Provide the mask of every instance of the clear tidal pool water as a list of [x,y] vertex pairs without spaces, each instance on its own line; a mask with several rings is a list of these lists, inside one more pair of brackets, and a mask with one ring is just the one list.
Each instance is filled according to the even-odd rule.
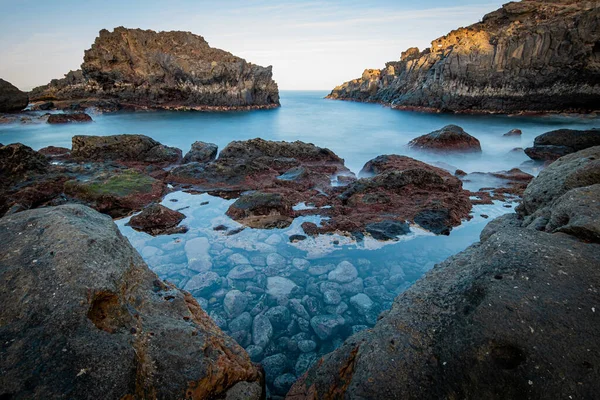
[[[479,240],[479,234],[488,221],[512,210],[516,204],[498,202],[473,207],[472,219],[453,229],[449,236],[438,236],[413,228],[411,233],[394,242],[380,242],[367,237],[361,243],[340,235],[324,235],[292,243],[289,236],[303,233],[300,224],[305,221],[318,222],[319,216],[298,218],[286,229],[261,230],[247,228],[234,235],[212,229],[223,224],[231,231],[242,226],[224,214],[233,201],[207,195],[172,192],[161,203],[186,215],[187,233],[153,237],[127,227],[128,218],[116,221],[120,230],[159,276],[191,292],[220,327],[247,349],[253,360],[263,362],[271,395],[283,395],[293,381],[321,356],[338,346],[352,333],[372,326],[380,312],[390,308],[393,299],[435,265]],[[600,126],[600,119],[565,116],[525,117],[430,114],[392,110],[380,105],[324,100],[325,92],[281,92],[281,109],[230,113],[147,111],[92,115],[94,122],[89,124],[55,125],[38,124],[0,125],[0,143],[20,142],[37,149],[50,145],[70,147],[72,136],[80,134],[101,135],[136,133],[147,135],[164,144],[181,148],[185,153],[196,140],[216,143],[221,149],[231,141],[259,137],[270,140],[303,141],[329,148],[344,159],[351,170],[357,174],[367,161],[381,154],[403,154],[450,169],[459,168],[467,172],[491,172],[519,167],[534,173],[524,152],[510,152],[513,148],[530,146],[536,135],[559,128],[585,129]],[[447,125],[455,123],[480,140],[483,153],[479,156],[440,156],[412,152],[404,146],[412,139]],[[464,184],[468,190],[495,184],[483,176]],[[501,136],[515,127],[524,131],[520,138],[508,138]]]

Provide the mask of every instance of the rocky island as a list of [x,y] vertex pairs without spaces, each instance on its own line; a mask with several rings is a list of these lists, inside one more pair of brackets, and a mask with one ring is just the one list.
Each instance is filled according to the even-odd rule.
[[55,79],[47,85],[36,88],[29,94],[31,101],[48,102],[59,108],[75,109],[93,106],[103,110],[113,110],[125,107],[136,109],[153,108],[183,110],[235,110],[279,107],[279,94],[277,85],[272,78],[272,68],[255,65],[226,51],[210,47],[203,37],[187,32],[172,31],[164,32],[118,27],[112,31],[102,30],[90,49],[86,50],[80,70],[68,72],[63,79]]
[[600,51],[600,5],[596,1],[562,0],[543,1],[535,0],[507,3],[500,9],[484,16],[481,22],[455,30],[431,42],[431,47],[421,51],[417,48],[411,48],[402,53],[400,61],[391,61],[382,69],[366,69],[360,78],[345,83],[335,88],[326,98],[333,99],[382,103],[400,109],[469,113],[574,112],[582,113],[600,110],[600,70],[598,62]]

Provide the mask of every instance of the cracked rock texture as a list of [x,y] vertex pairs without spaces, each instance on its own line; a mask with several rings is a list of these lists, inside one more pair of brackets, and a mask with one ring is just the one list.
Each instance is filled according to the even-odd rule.
[[465,28],[459,28],[433,41],[431,47],[422,51],[414,47],[402,53],[401,61],[389,61],[383,69],[367,69],[360,78],[345,83],[333,89],[328,98],[335,99],[386,103],[398,108],[466,112],[516,113],[521,112],[587,112],[600,109],[600,3],[596,1],[566,0],[508,2],[498,10],[485,15],[481,21]]

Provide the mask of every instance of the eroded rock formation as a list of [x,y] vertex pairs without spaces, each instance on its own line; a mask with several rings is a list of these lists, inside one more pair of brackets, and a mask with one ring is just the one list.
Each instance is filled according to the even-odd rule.
[[484,16],[481,22],[456,30],[431,42],[431,47],[422,51],[412,48],[403,53],[400,61],[388,62],[382,70],[365,70],[362,77],[336,87],[327,98],[384,103],[398,108],[464,112],[516,113],[525,111],[542,112],[587,112],[600,109],[600,4],[596,1],[564,0],[541,1],[535,0],[507,3],[500,9]]
[[0,328],[2,344],[2,373],[0,377],[0,397],[14,399],[42,399],[67,397],[82,399],[110,398],[115,399],[193,399],[224,398],[246,388],[246,398],[261,399],[262,390],[262,374],[239,345],[219,329],[190,294],[158,279],[118,230],[110,218],[82,205],[67,205],[58,207],[30,210],[0,219],[0,276],[4,283],[0,289],[0,299],[3,304]]
[[211,48],[203,37],[187,32],[155,32],[151,30],[129,29],[118,27],[114,31],[102,30],[90,49],[86,50],[81,71],[70,71],[64,79],[54,80],[48,85],[36,88],[30,94],[32,100],[46,101],[51,100],[59,107],[72,105],[93,106],[106,110],[114,110],[122,107],[182,109],[229,109],[270,108],[279,106],[279,96],[277,84],[272,80],[272,68],[252,64],[223,50]]

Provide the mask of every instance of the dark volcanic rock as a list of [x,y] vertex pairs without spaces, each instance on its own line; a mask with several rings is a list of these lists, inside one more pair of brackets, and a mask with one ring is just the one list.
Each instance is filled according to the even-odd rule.
[[345,83],[333,89],[328,98],[359,101],[380,102],[399,108],[431,109],[458,112],[489,112],[512,113],[524,111],[544,112],[563,111],[588,112],[600,109],[600,70],[597,66],[598,46],[600,39],[600,4],[594,1],[560,0],[547,1],[526,0],[504,4],[502,8],[483,17],[482,21],[468,27],[455,30],[431,42],[431,47],[417,54],[418,50],[413,48],[403,54],[401,60],[388,62],[382,70],[365,70],[362,77]]
[[246,382],[260,389],[254,399],[260,398],[261,373],[251,362],[244,350],[218,328],[190,294],[162,281],[151,271],[109,218],[79,204],[23,212],[0,219],[0,277],[4,283],[0,289],[0,299],[3,304],[0,337],[2,344],[2,373],[0,377],[0,397],[18,399],[70,397],[80,399],[143,399],[152,398],[175,399],[200,399],[224,397],[237,383]]
[[127,225],[131,226],[134,229],[154,235],[181,233],[187,232],[188,228],[184,226],[177,226],[185,217],[185,215],[177,211],[168,208],[160,204],[154,203],[147,207],[139,214],[131,218]]
[[410,148],[440,152],[481,152],[480,142],[475,138],[464,131],[461,127],[454,125],[448,125],[439,130],[430,133],[411,140],[408,144]]
[[273,193],[267,193],[255,192],[250,194],[244,194],[231,205],[226,213],[231,218],[247,226],[255,228],[284,228],[290,225],[292,221],[292,205],[284,199],[281,195]]
[[76,122],[92,122],[92,118],[88,114],[82,113],[76,113],[68,114],[62,113],[60,114],[52,114],[48,116],[47,123],[52,124],[60,124]]
[[570,397],[593,398],[600,388],[600,372],[591,367],[600,351],[600,344],[594,339],[600,327],[600,322],[595,316],[599,298],[595,289],[600,283],[600,176],[597,163],[600,147],[593,147],[559,159],[532,181],[524,195],[524,205],[520,211],[524,221],[516,214],[508,214],[489,223],[481,234],[481,241],[441,263],[395,300],[391,310],[381,318],[373,329],[356,334],[310,369],[290,390],[287,399],[345,398],[349,399],[382,398],[433,399],[448,398],[483,398],[506,399],[523,398],[552,399],[568,386]]
[[535,138],[533,147],[526,148],[525,153],[531,158],[535,160],[553,161],[565,155],[594,146],[600,146],[600,129],[594,129],[582,131],[565,129],[561,129],[545,133]]
[[29,100],[27,94],[21,91],[16,87],[10,83],[0,78],[0,112],[17,112],[22,110],[27,107]]
[[115,101],[119,104],[141,108],[147,107],[177,109],[222,109],[269,108],[279,106],[279,95],[277,85],[272,79],[272,68],[255,65],[222,50],[211,48],[203,37],[187,32],[172,31],[165,32],[117,27],[114,31],[102,30],[90,49],[86,50],[80,71],[70,72],[65,79],[51,81],[49,85],[34,89],[31,96],[36,100],[60,100],[73,102],[86,101]]
[[0,179],[1,183],[0,186],[24,179],[27,176],[34,174],[40,174],[46,172],[48,168],[48,162],[45,157],[29,147],[19,143],[4,146],[0,145]]
[[513,129],[508,132],[502,135],[505,137],[519,137],[522,135],[522,131],[519,129]]
[[385,220],[380,222],[367,224],[365,228],[366,232],[370,234],[374,238],[378,240],[392,240],[397,239],[398,236],[408,234],[410,231],[409,226],[406,222],[393,221]]
[[195,162],[204,163],[212,161],[216,158],[218,147],[216,144],[197,141],[192,144],[190,151],[184,156],[183,163]]
[[163,145],[149,137],[142,135],[128,135],[96,136],[88,136],[80,135],[72,137],[72,155],[75,159],[103,161],[110,160],[128,162],[159,163],[175,163],[181,159],[181,150]]

